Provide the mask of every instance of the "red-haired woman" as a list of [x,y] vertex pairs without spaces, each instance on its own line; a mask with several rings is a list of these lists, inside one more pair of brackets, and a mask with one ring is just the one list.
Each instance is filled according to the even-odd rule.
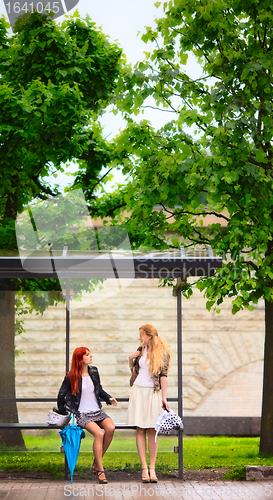
[[92,467],[92,471],[98,476],[99,483],[104,484],[108,482],[105,475],[102,463],[102,458],[109,446],[112,440],[115,428],[113,421],[105,412],[102,408],[100,400],[104,400],[108,404],[116,406],[117,401],[104,391],[101,385],[97,367],[91,365],[92,361],[92,357],[88,348],[84,347],[78,347],[73,352],[70,370],[64,379],[58,394],[57,403],[59,412],[63,414],[70,412],[75,413],[77,420],[77,425],[91,433],[94,438],[93,446],[94,460]]
[[[159,336],[156,328],[150,324],[145,324],[139,328],[139,339],[141,344],[136,351],[129,355],[129,363],[132,373],[130,384],[132,387],[129,403],[127,417],[127,424],[133,425],[137,426],[136,443],[142,467],[142,481],[146,483],[151,482],[156,484],[157,480],[155,472],[155,464],[157,453],[157,447],[158,443],[155,439],[156,432],[154,428],[157,419],[163,408],[169,409],[167,398],[167,373],[169,368],[171,352],[167,343]],[[146,457],[146,432],[148,435],[148,448],[150,463],[148,472]]]

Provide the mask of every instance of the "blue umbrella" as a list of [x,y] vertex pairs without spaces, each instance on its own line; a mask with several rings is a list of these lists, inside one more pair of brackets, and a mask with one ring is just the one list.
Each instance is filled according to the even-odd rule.
[[59,432],[62,438],[62,441],[66,457],[70,471],[71,475],[71,485],[73,482],[73,476],[74,470],[77,462],[81,440],[81,439],[85,437],[85,431],[80,427],[74,425],[74,414],[73,417],[73,424],[69,425]]

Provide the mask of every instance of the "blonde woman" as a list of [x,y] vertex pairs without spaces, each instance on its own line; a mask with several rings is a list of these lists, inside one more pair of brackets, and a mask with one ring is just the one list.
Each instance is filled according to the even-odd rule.
[[[158,417],[163,412],[162,408],[169,408],[167,401],[167,374],[170,362],[170,348],[166,342],[159,336],[156,328],[150,324],[145,324],[139,328],[139,338],[141,345],[136,351],[129,355],[129,363],[132,373],[130,384],[132,387],[127,416],[127,424],[137,426],[136,442],[142,469],[142,482],[148,483],[149,482],[156,483],[157,479],[155,471],[155,464],[157,453],[157,448],[158,442],[154,440],[156,432],[154,426]],[[146,433],[148,435],[149,469],[148,471],[146,457]]]

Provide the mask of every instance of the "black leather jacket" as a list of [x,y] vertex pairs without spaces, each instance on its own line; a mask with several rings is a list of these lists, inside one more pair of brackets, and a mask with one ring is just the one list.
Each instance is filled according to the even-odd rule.
[[[70,382],[66,375],[61,386],[58,394],[57,403],[58,409],[61,414],[67,414],[67,411],[77,414],[80,402],[82,389],[82,378],[80,378],[79,383],[79,392],[74,396],[71,391]],[[112,403],[108,400],[112,397],[104,391],[101,385],[99,373],[97,367],[92,365],[88,367],[88,371],[92,381],[94,385],[94,390],[97,401],[100,408],[102,408],[100,399],[104,400],[108,405]]]

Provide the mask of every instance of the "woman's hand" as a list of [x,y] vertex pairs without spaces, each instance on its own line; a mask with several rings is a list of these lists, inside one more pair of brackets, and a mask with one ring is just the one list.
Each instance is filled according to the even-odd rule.
[[162,399],[162,408],[165,410],[169,410],[169,406],[167,400],[168,399]]
[[139,357],[141,353],[141,351],[140,350],[136,350],[135,352],[129,355],[129,368],[132,369],[133,367],[133,361],[134,359]]
[[141,351],[138,350],[133,353],[129,355],[129,360],[132,360],[138,357],[139,357],[139,356],[141,352]]
[[109,400],[111,404],[111,405],[116,406],[117,406],[117,400],[114,398],[110,398]]

